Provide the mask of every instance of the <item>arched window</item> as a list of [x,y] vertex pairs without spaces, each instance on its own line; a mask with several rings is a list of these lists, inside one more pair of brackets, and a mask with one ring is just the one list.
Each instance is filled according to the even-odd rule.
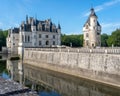
[[49,41],[46,41],[46,45],[49,45]]

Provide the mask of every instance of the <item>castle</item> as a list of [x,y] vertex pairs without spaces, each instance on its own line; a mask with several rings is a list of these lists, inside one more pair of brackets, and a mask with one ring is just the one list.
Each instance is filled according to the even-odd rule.
[[[61,28],[59,23],[57,27],[56,26],[50,19],[49,19],[42,21],[35,18],[26,16],[26,21],[23,21],[19,28],[10,29],[8,33],[7,42],[7,48],[9,53],[16,53],[20,54],[22,53],[24,48],[29,47],[54,47],[58,45],[61,45]],[[87,21],[86,22],[83,27],[84,37],[84,47],[93,48],[102,46],[101,45],[101,26],[97,20],[98,18],[93,8],[91,8],[91,12],[89,16]]]
[[97,20],[98,18],[96,14],[95,13],[93,8],[91,8],[91,12],[88,18],[88,19],[84,25],[83,29],[84,37],[84,47],[95,48],[96,47],[100,47],[101,45],[101,26]]
[[11,53],[16,53],[21,54],[21,53],[23,50],[23,48],[28,47],[54,47],[58,45],[61,45],[61,28],[59,23],[57,27],[54,23],[51,23],[53,22],[49,19],[48,19],[44,21],[38,20],[32,17],[28,18],[28,16],[26,16],[26,21],[23,21],[19,28],[10,29],[8,32],[7,43],[8,52]]

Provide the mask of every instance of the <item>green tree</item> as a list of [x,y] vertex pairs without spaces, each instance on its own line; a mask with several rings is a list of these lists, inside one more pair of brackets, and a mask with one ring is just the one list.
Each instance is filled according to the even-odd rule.
[[109,37],[107,41],[108,45],[108,46],[112,46],[113,45],[119,47],[120,47],[120,29],[115,30],[117,31],[112,32],[111,36]]
[[2,46],[6,46],[6,38],[8,34],[8,31],[6,30],[4,31],[0,31],[0,51],[2,48]]
[[71,46],[72,44],[72,47],[82,47],[83,43],[83,35],[67,35],[63,34],[62,36],[61,34],[61,41],[62,45]]
[[104,33],[104,34],[101,35],[101,46],[103,47],[107,47],[108,46],[107,41],[109,36],[108,35]]

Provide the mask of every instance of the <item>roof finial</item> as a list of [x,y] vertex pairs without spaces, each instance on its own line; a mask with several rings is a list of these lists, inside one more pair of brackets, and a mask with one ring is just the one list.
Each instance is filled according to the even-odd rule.
[[28,15],[26,15],[26,22],[28,25]]
[[58,29],[61,29],[60,23],[58,21]]
[[93,4],[91,2],[91,12],[94,12]]

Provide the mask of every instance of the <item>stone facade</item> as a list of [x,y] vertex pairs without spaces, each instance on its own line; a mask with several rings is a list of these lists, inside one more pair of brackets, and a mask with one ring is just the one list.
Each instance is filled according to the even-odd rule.
[[26,21],[23,21],[19,28],[10,29],[9,32],[9,34],[7,38],[7,47],[9,51],[13,53],[13,51],[17,50],[19,55],[20,54],[23,52],[23,48],[26,47],[55,47],[61,45],[61,28],[59,23],[57,27],[54,23],[51,23],[53,22],[49,19],[48,19],[44,21],[38,20],[32,17],[28,18],[28,16],[26,16]]
[[6,39],[6,42],[8,53],[18,53],[18,49],[19,37],[19,28],[15,28],[13,29],[9,29],[8,31],[8,35]]
[[88,19],[84,25],[83,29],[84,35],[84,47],[95,47],[99,46],[100,48],[101,44],[101,26],[97,20],[98,18],[94,11],[93,7],[91,10],[91,12],[88,18]]

